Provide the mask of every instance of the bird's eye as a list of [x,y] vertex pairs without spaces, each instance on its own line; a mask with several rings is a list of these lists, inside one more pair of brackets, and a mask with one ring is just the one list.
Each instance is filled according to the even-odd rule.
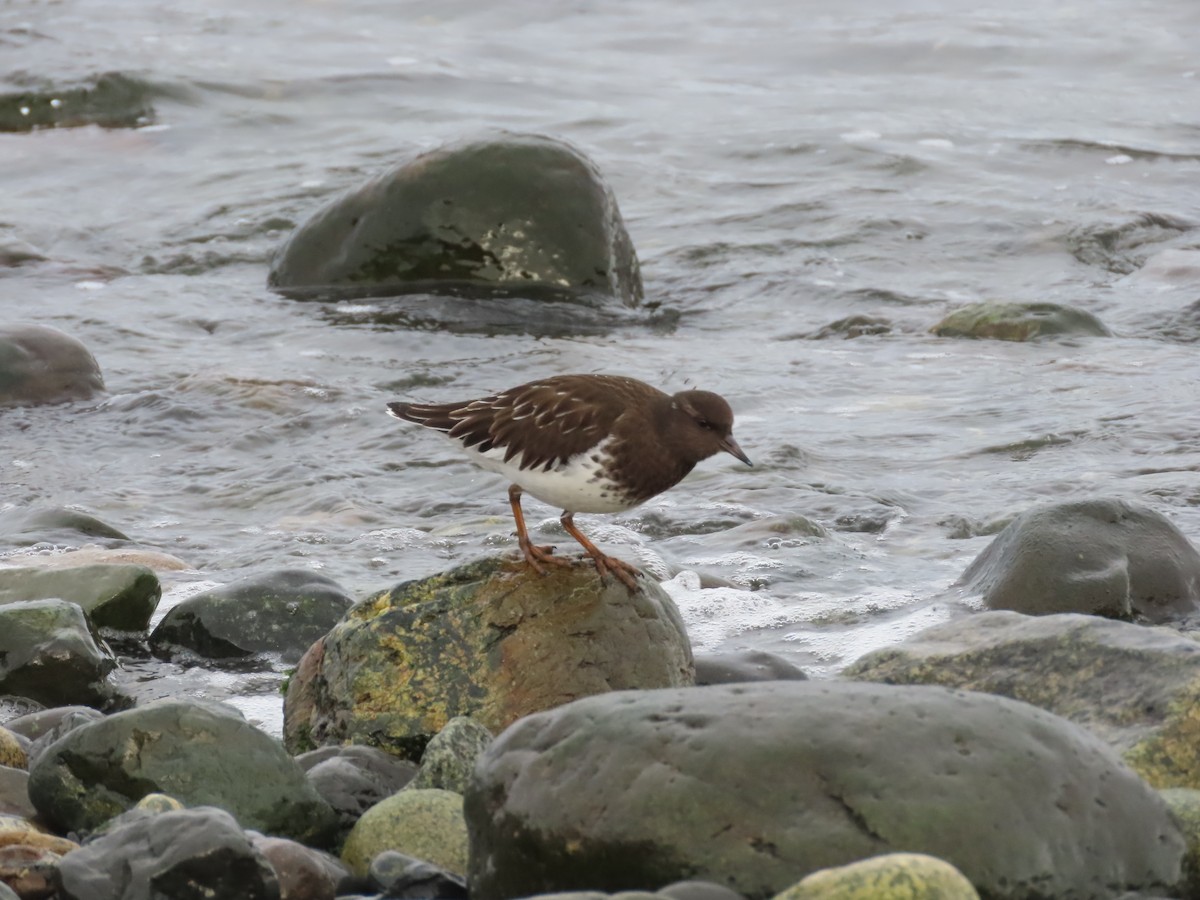
[[704,419],[697,419],[696,421],[698,425],[702,428],[707,429],[711,429],[713,426],[708,420]]

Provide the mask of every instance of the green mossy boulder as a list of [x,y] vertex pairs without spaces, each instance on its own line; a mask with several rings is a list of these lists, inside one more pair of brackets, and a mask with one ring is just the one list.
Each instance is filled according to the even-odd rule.
[[631,308],[641,302],[643,291],[637,259],[613,194],[594,163],[572,146],[548,136],[504,133],[441,147],[396,167],[331,202],[297,228],[273,259],[268,285],[294,297],[391,296],[396,294],[507,291],[519,294],[611,299]]
[[468,854],[467,829],[463,818],[461,794],[437,789],[406,790],[395,794],[367,810],[351,830],[342,851],[342,861],[356,875],[366,875],[372,859],[382,851],[393,850],[429,862],[459,876],[466,871]]
[[952,865],[934,857],[912,853],[897,853],[882,855],[844,866],[814,872],[792,887],[776,895],[774,900],[979,900],[979,895],[967,878]]
[[1012,341],[1027,341],[1042,337],[1065,335],[1105,337],[1111,335],[1109,329],[1092,314],[1082,310],[1053,303],[1012,303],[984,302],[969,305],[952,312],[930,330],[939,337],[978,338]]

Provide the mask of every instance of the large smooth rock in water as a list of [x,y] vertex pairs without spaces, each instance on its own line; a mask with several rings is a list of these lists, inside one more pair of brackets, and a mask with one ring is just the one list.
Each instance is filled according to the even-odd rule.
[[1170,890],[1180,881],[1185,842],[1161,797],[1135,774],[1099,739],[1062,718],[1005,698],[939,688],[783,681],[607,694],[525,718],[500,735],[480,762],[464,803],[471,844],[469,880],[472,900],[503,900],[550,891],[652,889],[686,877],[716,881],[757,900],[777,894],[809,873],[894,851],[925,853],[952,863],[990,900],[1038,897],[1110,897],[1127,890]]
[[693,681],[691,648],[676,605],[657,584],[645,579],[636,595],[615,579],[600,579],[593,566],[554,567],[543,577],[509,556],[476,561],[424,580],[402,583],[361,602],[309,652],[290,681],[284,709],[285,742],[294,753],[322,744],[349,742],[369,744],[416,761],[429,741],[454,716],[468,716],[495,734],[522,716],[609,690],[687,685]]
[[116,667],[116,660],[77,604],[59,598],[34,601],[15,602],[0,606],[0,693],[29,698],[47,706],[82,705],[105,709],[123,705],[127,700],[109,680],[109,675]]
[[275,871],[235,820],[224,810],[205,807],[153,814],[131,813],[81,848],[65,856],[58,867],[63,900],[165,900],[169,898],[237,898],[241,900],[280,900],[280,891]]
[[151,793],[165,793],[189,805],[213,805],[231,812],[242,826],[320,846],[326,843],[336,828],[334,812],[309,783],[300,768],[275,739],[252,727],[234,708],[209,702],[164,700],[108,717],[70,731],[45,750],[36,760],[30,774],[29,796],[44,818],[64,831],[90,831]]
[[330,203],[297,228],[273,260],[268,284],[292,296],[390,296],[403,293],[438,293],[503,289],[527,296],[538,294],[615,299],[626,306],[637,306],[643,295],[638,263],[614,196],[593,162],[565,142],[539,135],[501,133],[494,136],[445,146],[394,168]]
[[982,302],[961,308],[951,313],[931,329],[933,334],[944,337],[981,338],[1014,341],[1026,341],[1041,337],[1062,335],[1111,336],[1109,329],[1092,314],[1080,309],[1052,303],[1010,303]]
[[1032,617],[1003,611],[979,614],[919,632],[902,643],[864,656],[844,671],[844,677],[893,684],[934,684],[1008,696],[1041,707],[1087,728],[1111,745],[1135,771],[1155,787],[1200,787],[1200,760],[1195,749],[1200,740],[1195,712],[1200,692],[1200,644],[1173,631],[1075,614]]
[[125,631],[145,631],[161,597],[161,585],[153,570],[139,565],[107,565],[102,564],[59,569],[24,567],[0,570],[0,605],[21,601],[56,598],[73,602],[80,606],[95,626]]
[[1150,508],[1116,499],[1099,499],[1053,504],[1035,508],[1018,516],[979,554],[956,583],[965,593],[980,595],[988,609],[1005,609],[1034,615],[1075,612],[1159,623],[1183,618],[1200,611],[1200,554],[1172,522]]
[[29,546],[42,543],[55,544],[73,544],[79,541],[100,542],[111,544],[129,542],[128,536],[93,516],[63,507],[18,508],[0,512],[0,542],[13,546]]
[[93,356],[82,342],[56,329],[41,325],[0,326],[0,407],[42,405],[89,399],[105,389],[100,369]]
[[305,570],[288,569],[256,575],[187,598],[168,611],[149,637],[155,653],[168,654],[176,647],[182,647],[209,658],[240,657],[262,652],[278,653],[286,660],[295,662],[320,637],[332,628],[353,604],[353,600],[333,579]]

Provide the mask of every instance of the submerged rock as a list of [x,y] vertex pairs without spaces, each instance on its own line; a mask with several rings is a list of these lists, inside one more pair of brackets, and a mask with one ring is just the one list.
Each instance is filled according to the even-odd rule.
[[155,91],[147,83],[117,72],[101,74],[91,83],[55,87],[46,83],[40,83],[21,91],[0,93],[0,132],[25,132],[40,128],[96,125],[103,128],[134,128],[153,123],[156,115],[151,101]]
[[367,743],[406,758],[418,759],[430,739],[455,716],[466,715],[496,733],[521,716],[603,691],[691,684],[693,679],[691,647],[676,606],[658,585],[646,579],[636,595],[614,579],[602,580],[592,566],[552,567],[544,577],[509,557],[495,557],[470,563],[424,580],[401,583],[362,602],[309,651],[290,681],[284,708],[285,741],[293,753],[324,743]]
[[145,631],[161,597],[161,584],[153,571],[140,565],[98,565],[50,569],[30,567],[0,569],[0,605],[21,601],[56,598],[73,602],[80,606],[94,625],[125,631]]
[[18,507],[0,512],[0,543],[22,547],[43,543],[70,543],[81,540],[127,543],[131,539],[115,528],[92,516],[63,507],[22,508]]
[[715,880],[757,900],[770,897],[812,872],[895,851],[926,853],[953,864],[989,899],[1112,896],[1124,890],[1171,890],[1180,880],[1185,843],[1163,800],[1097,738],[1062,718],[1005,698],[938,688],[791,681],[606,694],[525,718],[499,736],[481,760],[464,804],[472,847],[469,877],[472,900],[505,900],[550,891],[652,889],[684,877]]
[[961,308],[951,313],[931,329],[934,334],[943,337],[985,338],[1012,341],[1025,341],[1052,335],[1111,336],[1111,332],[1093,315],[1083,310],[1052,303],[1009,303],[983,302]]
[[592,161],[563,141],[539,135],[502,133],[440,148],[394,168],[332,202],[297,228],[273,260],[268,285],[295,297],[384,297],[402,293],[446,293],[512,289],[521,294],[610,299],[630,307],[640,303],[643,292],[637,259],[612,192]]
[[188,805],[214,805],[231,812],[243,826],[321,846],[331,838],[336,826],[333,811],[306,779],[302,771],[275,739],[252,727],[234,708],[204,701],[159,701],[73,729],[47,748],[36,760],[30,774],[30,797],[43,817],[64,831],[91,831],[115,815],[134,806],[145,794],[167,793]]
[[128,702],[108,678],[117,664],[110,650],[99,638],[77,604],[59,598],[9,603],[0,607],[0,693],[27,697],[47,706],[78,704],[107,710]]
[[988,612],[930,628],[893,647],[867,654],[844,671],[845,678],[896,684],[934,684],[1008,696],[1037,706],[1076,722],[1107,742],[1127,763],[1154,787],[1200,787],[1200,760],[1195,751],[1198,741],[1195,707],[1200,694],[1200,644],[1168,630],[1073,614],[1032,617],[1010,612]]
[[284,660],[296,661],[320,637],[333,627],[353,604],[352,598],[332,579],[306,570],[289,569],[259,574],[187,598],[167,612],[150,636],[150,644],[157,654],[168,655],[179,646],[209,658],[239,657],[261,652],[280,653]]
[[955,585],[967,593],[980,595],[988,609],[1006,609],[1032,614],[1079,612],[1121,619],[1135,618],[1155,623],[1181,619],[1200,611],[1200,554],[1174,524],[1153,509],[1114,498],[1049,504],[1025,512],[1009,523],[969,566]]
[[54,328],[41,325],[0,326],[0,406],[32,406],[90,399],[105,389],[97,361],[82,342]]

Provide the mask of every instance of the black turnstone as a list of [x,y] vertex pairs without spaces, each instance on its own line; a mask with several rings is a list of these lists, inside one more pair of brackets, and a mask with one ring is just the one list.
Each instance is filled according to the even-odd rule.
[[591,557],[602,577],[609,570],[632,590],[637,590],[636,567],[604,554],[578,530],[573,520],[574,513],[614,513],[631,509],[677,484],[701,461],[723,450],[748,465],[752,464],[732,436],[733,413],[721,395],[694,389],[670,395],[629,377],[584,374],[547,377],[477,400],[444,404],[388,403],[391,416],[438,430],[459,444],[477,465],[505,476],[511,483],[509,497],[521,551],[531,567],[544,574],[543,564],[571,565],[571,561],[552,556],[554,547],[535,546],[529,539],[520,502],[523,491],[562,510],[561,524]]

